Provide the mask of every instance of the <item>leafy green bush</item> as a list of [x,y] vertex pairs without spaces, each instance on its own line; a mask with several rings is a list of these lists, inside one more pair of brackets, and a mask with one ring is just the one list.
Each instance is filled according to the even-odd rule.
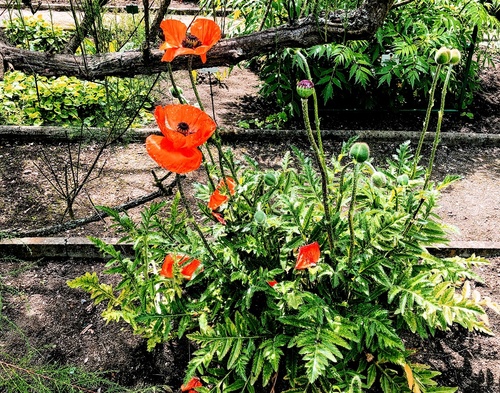
[[[109,78],[105,81],[97,82],[82,81],[74,77],[66,77],[50,78],[39,76],[27,75],[18,71],[4,73],[4,80],[0,82],[0,100],[3,110],[0,114],[0,120],[3,124],[26,125],[46,125],[79,126],[83,124],[87,126],[109,126],[115,123],[118,116],[127,119],[129,115],[135,115],[138,106],[145,98],[149,94],[147,81],[139,78],[131,79],[125,79]],[[147,98],[145,108],[140,109],[139,120],[134,124],[144,124],[151,121],[152,115],[146,110],[151,107],[151,102]]]
[[[198,345],[186,370],[186,383],[200,392],[247,392],[274,391],[301,392],[361,392],[371,388],[385,393],[454,392],[454,388],[438,387],[434,379],[438,373],[421,364],[414,363],[402,337],[411,333],[426,338],[455,324],[469,330],[491,333],[484,314],[486,306],[498,311],[498,306],[489,299],[471,295],[471,281],[478,279],[471,266],[487,262],[481,258],[443,258],[431,254],[429,248],[447,242],[447,228],[433,211],[441,191],[459,178],[450,176],[441,181],[430,181],[443,112],[447,85],[453,67],[449,64],[443,90],[438,126],[427,167],[420,165],[421,140],[414,155],[408,142],[400,146],[384,166],[374,167],[368,144],[352,141],[345,143],[339,153],[330,158],[323,150],[317,113],[317,99],[312,82],[301,83],[301,92],[312,90],[317,134],[313,132],[309,118],[308,98],[301,98],[301,104],[312,155],[294,149],[284,154],[280,169],[263,169],[249,156],[245,162],[237,162],[231,150],[223,151],[219,144],[220,164],[205,162],[210,180],[195,187],[195,201],[187,200],[181,176],[177,176],[178,191],[169,208],[166,202],[155,204],[143,210],[140,222],[135,222],[128,215],[105,208],[123,235],[122,241],[133,243],[134,253],[130,258],[98,238],[92,240],[109,259],[106,273],[119,276],[115,285],[101,283],[96,273],[88,273],[69,282],[70,286],[88,291],[95,303],[104,303],[104,320],[128,322],[135,333],[146,338],[150,349],[159,343],[186,336]],[[165,129],[165,138],[171,133],[181,147],[192,135]],[[154,150],[166,160],[169,152]],[[444,64],[439,64],[436,69],[439,74]],[[433,83],[431,103],[436,89]],[[428,119],[421,136],[427,131]]]
[[36,18],[32,17],[16,18],[4,21],[5,32],[7,37],[13,44],[23,48],[35,51],[57,52],[63,48],[72,33],[45,21],[40,16]]
[[[392,10],[373,40],[349,42],[314,46],[307,51],[324,105],[350,109],[397,108],[424,108],[436,66],[427,64],[427,58],[432,57],[435,50],[444,45],[458,49],[465,54],[471,44],[474,27],[478,25],[480,37],[500,26],[499,20],[490,15],[480,1],[464,1],[437,0],[433,1],[414,1]],[[254,64],[264,84],[261,90],[263,96],[275,100],[280,108],[291,114],[300,114],[300,104],[294,90],[294,83],[304,77],[303,65],[293,49],[286,48],[257,59]],[[477,73],[485,55],[477,49],[467,76],[465,73],[465,58],[461,67],[457,67],[450,82],[450,88],[455,94],[447,105],[461,110],[471,103],[474,93],[479,87]],[[240,32],[251,32],[259,28],[259,22],[264,16],[265,5],[255,5],[255,9],[250,4],[234,1],[229,5],[238,10],[238,15],[245,18],[245,28],[240,28]],[[273,6],[267,16],[266,25],[285,23],[298,15],[310,15],[309,2],[293,2],[299,10],[291,11],[281,2],[272,2],[281,4],[280,13]],[[315,10],[332,11],[332,3],[319,1]],[[351,9],[357,2],[336,2],[337,10]],[[464,83],[465,97],[459,97]]]

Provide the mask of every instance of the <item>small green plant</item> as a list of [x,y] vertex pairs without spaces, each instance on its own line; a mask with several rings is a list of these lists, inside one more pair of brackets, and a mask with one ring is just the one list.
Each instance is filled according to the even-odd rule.
[[13,44],[28,50],[56,53],[62,49],[70,37],[71,32],[67,31],[44,20],[40,17],[28,17],[11,19],[4,22],[5,32],[6,36]]
[[[455,392],[455,388],[438,386],[434,378],[439,374],[425,365],[414,363],[402,337],[412,333],[425,338],[455,326],[490,334],[485,315],[485,307],[498,311],[497,303],[471,295],[470,282],[479,279],[471,267],[487,262],[481,258],[444,258],[433,255],[429,248],[447,242],[447,229],[434,211],[441,190],[459,179],[451,175],[438,182],[431,178],[444,109],[445,96],[454,64],[438,64],[430,93],[429,115],[442,68],[447,66],[436,133],[427,166],[421,166],[422,143],[429,124],[428,116],[415,154],[408,143],[402,144],[384,166],[375,167],[368,144],[352,140],[345,142],[340,152],[331,157],[323,149],[318,112],[318,101],[306,57],[298,52],[309,82],[299,82],[300,103],[311,150],[306,153],[294,148],[284,155],[280,169],[261,169],[251,156],[241,163],[218,143],[215,122],[197,108],[181,104],[156,108],[155,115],[163,136],[150,135],[145,143],[148,153],[160,166],[177,173],[178,192],[170,205],[158,202],[143,210],[140,221],[107,208],[101,208],[113,217],[117,229],[123,233],[122,241],[133,243],[134,253],[130,258],[98,238],[91,239],[109,258],[106,273],[120,277],[115,285],[101,283],[95,272],[71,280],[68,285],[88,291],[95,303],[104,304],[103,318],[107,321],[126,321],[137,334],[147,339],[149,348],[175,338],[187,337],[198,345],[187,367],[184,390],[195,389],[199,392],[360,392],[372,389],[386,393]],[[188,200],[180,174],[196,170],[202,162],[200,150],[212,135],[220,157],[217,164],[210,152],[205,164],[209,181],[194,186],[195,200]],[[314,119],[309,119],[309,101],[313,102]]]
[[[129,79],[110,78],[101,82],[82,81],[74,77],[66,77],[50,78],[39,76],[27,75],[19,71],[5,72],[4,80],[0,82],[0,102],[4,109],[0,115],[0,120],[3,124],[26,125],[47,125],[99,127],[112,125],[118,116],[124,121],[128,121],[128,114],[135,115],[138,102],[144,102],[143,108],[139,110],[135,125],[148,124],[152,119],[150,112],[152,101],[144,98],[149,92],[148,80],[139,78]],[[129,110],[124,110],[123,105],[126,105]]]

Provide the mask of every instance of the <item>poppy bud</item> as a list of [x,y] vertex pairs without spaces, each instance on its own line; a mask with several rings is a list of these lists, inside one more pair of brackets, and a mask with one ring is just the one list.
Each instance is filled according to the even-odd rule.
[[264,180],[265,184],[269,186],[273,186],[275,185],[277,181],[276,180],[276,176],[272,173],[266,173],[264,176]]
[[254,218],[255,222],[260,225],[263,225],[265,222],[267,218],[266,214],[261,210],[257,210],[255,213]]
[[169,90],[171,94],[174,98],[180,99],[181,98],[183,94],[183,90],[179,87],[173,87],[173,86],[169,88]]
[[365,162],[369,157],[370,152],[369,147],[366,143],[362,142],[358,142],[354,144],[353,144],[351,148],[349,153],[350,157],[354,159],[356,162],[361,163]]
[[437,64],[446,64],[450,62],[451,53],[449,49],[445,47],[441,47],[436,53],[435,56],[435,60]]
[[450,64],[455,65],[459,63],[461,59],[461,54],[459,50],[457,49],[451,49],[450,54]]
[[397,177],[397,183],[402,186],[407,186],[409,183],[409,176],[406,174],[402,174]]
[[302,80],[297,83],[296,89],[298,94],[301,98],[306,99],[310,97],[314,92],[314,84],[312,81],[308,80]]
[[380,172],[376,171],[378,172],[374,172],[371,178],[373,185],[379,188],[381,188],[385,187],[387,183],[387,179],[384,173]]

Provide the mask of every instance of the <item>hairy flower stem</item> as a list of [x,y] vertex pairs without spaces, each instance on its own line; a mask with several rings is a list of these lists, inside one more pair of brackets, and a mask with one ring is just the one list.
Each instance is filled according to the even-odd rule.
[[322,183],[322,196],[327,232],[328,243],[331,252],[333,252],[333,233],[331,225],[331,218],[328,200],[328,180],[325,161],[324,160],[324,153],[323,156],[314,138],[313,131],[311,127],[308,111],[308,103],[307,99],[301,99],[302,105],[302,109],[306,131],[314,153],[320,172]]
[[181,104],[186,104],[186,102],[184,100],[182,95],[177,87],[173,73],[172,67],[170,62],[167,62],[167,65],[169,77],[173,88],[175,91],[178,99]]
[[410,178],[414,178],[416,171],[417,166],[420,159],[421,152],[425,138],[425,135],[428,129],[430,118],[431,112],[434,105],[434,97],[442,66],[441,64],[438,64],[431,87],[429,97],[428,105],[422,131],[420,136],[415,155],[414,159],[412,172]]
[[194,228],[200,237],[206,249],[209,253],[213,260],[216,260],[216,257],[204,235],[197,223],[195,218],[191,210],[188,202],[183,190],[182,185],[182,181],[181,176],[177,173],[176,178],[177,184],[180,195],[185,207],[189,217],[193,224]]
[[435,135],[427,169],[425,181],[423,188],[424,190],[427,188],[432,172],[436,153],[440,140],[440,134],[443,117],[444,115],[445,99],[453,65],[449,64],[448,70],[443,86],[441,96],[441,101],[440,108],[438,114],[438,119],[436,127]]
[[[318,149],[322,157],[324,157],[324,153],[322,140],[320,126],[319,112],[318,109],[319,108],[317,95],[315,89],[312,95],[313,99],[314,115],[315,126],[316,130],[316,134]],[[302,52],[298,49],[297,54],[302,60],[305,67],[306,76],[308,80],[312,81],[312,75],[308,64],[307,59]]]
[[[443,86],[441,95],[441,99],[440,108],[438,112],[438,119],[436,127],[435,135],[427,168],[423,188],[423,192],[427,189],[431,176],[435,158],[436,153],[440,140],[440,134],[442,122],[444,114],[445,100],[448,85],[452,70],[452,64],[450,64],[448,70]],[[424,203],[424,197],[420,201],[403,233],[405,236],[412,226],[420,210]]]
[[192,87],[198,104],[200,109],[204,112],[204,107],[202,102],[196,85],[196,81],[193,72],[192,64],[193,58],[193,56],[189,56],[188,63],[188,71]]
[[350,238],[350,243],[348,259],[348,265],[351,269],[353,259],[355,239],[354,226],[354,208],[356,196],[357,186],[359,174],[359,164],[356,162],[354,166],[352,190],[350,203],[348,213],[348,219]]

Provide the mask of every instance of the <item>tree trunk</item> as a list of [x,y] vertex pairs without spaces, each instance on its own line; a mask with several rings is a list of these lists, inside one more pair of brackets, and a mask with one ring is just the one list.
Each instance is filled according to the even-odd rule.
[[[352,40],[369,39],[383,23],[392,5],[395,0],[366,0],[359,8],[349,11],[336,11],[328,14],[312,15],[298,20],[291,25],[283,25],[276,28],[268,29],[245,36],[220,40],[209,52],[207,61],[204,65],[199,58],[194,59],[193,68],[197,69],[205,67],[230,66],[259,55],[273,52],[285,47],[298,48],[307,48],[315,45]],[[28,51],[10,46],[4,41],[0,41],[0,59],[5,69],[9,67],[24,72],[47,76],[75,76],[82,79],[93,80],[111,76],[132,77],[136,75],[150,75],[167,70],[167,63],[161,62],[162,52],[158,50],[151,51],[145,62],[144,52],[110,53],[84,57],[79,56]],[[174,70],[187,69],[187,56],[180,56],[171,63]]]

